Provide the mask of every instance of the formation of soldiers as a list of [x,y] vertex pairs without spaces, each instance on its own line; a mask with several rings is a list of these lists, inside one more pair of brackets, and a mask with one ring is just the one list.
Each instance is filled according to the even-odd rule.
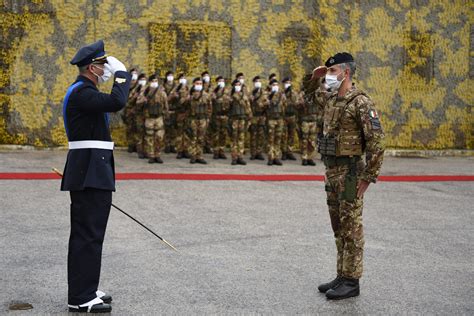
[[295,153],[299,147],[303,166],[314,166],[317,137],[322,121],[322,104],[312,89],[309,77],[303,80],[303,91],[296,91],[289,76],[278,82],[275,74],[270,74],[266,88],[260,76],[253,77],[251,89],[246,85],[244,73],[238,73],[229,85],[222,76],[217,76],[212,83],[210,73],[206,71],[189,82],[183,72],[176,77],[172,71],[168,71],[163,79],[155,75],[147,76],[136,69],[131,69],[132,81],[128,102],[122,116],[125,123],[129,152],[137,152],[139,159],[147,158],[149,163],[163,163],[160,153],[176,153],[176,159],[190,159],[190,163],[206,164],[203,153],[212,153],[214,159],[227,159],[225,148],[229,141],[231,146],[231,165],[247,165],[244,159],[245,143],[250,143],[250,160],[265,160],[264,154],[267,154],[267,165],[282,165],[282,160],[297,160]]

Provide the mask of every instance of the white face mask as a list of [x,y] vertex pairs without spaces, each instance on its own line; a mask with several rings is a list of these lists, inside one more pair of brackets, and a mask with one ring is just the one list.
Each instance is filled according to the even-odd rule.
[[138,81],[138,84],[141,86],[145,86],[147,82],[147,81],[142,79]]
[[217,85],[221,88],[224,88],[225,86],[225,82],[221,81],[220,82],[219,81]]
[[255,82],[254,85],[255,88],[260,89],[262,87],[262,83],[260,82]]
[[342,73],[342,72],[337,75],[330,75],[326,74],[325,79],[327,85],[330,89],[334,91],[338,90],[342,83],[345,78],[344,78],[340,81],[337,79],[338,75]]
[[158,88],[159,85],[158,82],[151,82],[150,85],[151,88]]
[[292,86],[291,85],[290,83],[285,83],[284,86],[285,89],[287,89]]
[[243,86],[244,82],[244,79],[239,79],[239,81]]
[[187,84],[187,80],[183,78],[181,78],[180,80],[179,78],[179,83],[183,85],[186,85]]
[[241,90],[241,86],[237,86],[237,84],[234,88],[235,92],[240,92]]
[[203,81],[207,83],[211,82],[210,81],[210,77],[207,75],[206,75],[203,77]]
[[138,78],[138,74],[136,73],[132,73],[131,80],[137,80]]
[[96,73],[91,70],[91,71],[98,79],[98,83],[101,84],[107,81],[111,78],[112,74],[110,70],[109,69],[105,67],[104,69],[103,67],[103,72],[104,72],[102,76],[97,75]]
[[203,87],[202,85],[195,85],[194,88],[194,90],[199,92],[202,91]]
[[171,82],[175,79],[174,78],[172,75],[168,75],[167,77],[167,81],[170,82]]
[[275,93],[279,91],[279,86],[276,85],[271,87],[271,91]]

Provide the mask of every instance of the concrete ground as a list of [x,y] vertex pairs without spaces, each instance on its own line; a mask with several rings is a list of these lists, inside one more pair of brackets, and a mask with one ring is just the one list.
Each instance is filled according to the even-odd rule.
[[[196,181],[118,181],[114,203],[143,221],[180,250],[175,253],[122,214],[112,210],[104,246],[101,289],[114,295],[113,313],[117,315],[186,314],[364,314],[411,314],[474,315],[474,182],[381,182],[370,186],[365,198],[364,219],[366,244],[364,276],[361,281],[362,296],[338,302],[327,301],[317,290],[317,285],[335,277],[335,248],[326,207],[323,182]],[[0,187],[0,312],[15,315],[67,313],[66,255],[69,230],[69,195],[59,191],[59,180],[2,180]],[[178,161],[171,155],[164,156],[165,165],[150,165],[128,153],[118,151],[115,156],[117,172],[216,173],[270,174],[275,173],[308,174],[323,174],[323,166],[304,167],[298,162],[290,162],[281,167],[268,167],[262,162],[251,162],[245,167],[230,167],[230,161],[214,161],[208,156],[209,166],[191,165],[185,160]],[[428,174],[474,174],[474,158],[387,158],[382,171],[383,175]],[[0,172],[49,172],[51,167],[63,168],[66,151],[0,151]],[[11,303],[20,301],[32,304],[34,309],[27,311],[7,311]]]

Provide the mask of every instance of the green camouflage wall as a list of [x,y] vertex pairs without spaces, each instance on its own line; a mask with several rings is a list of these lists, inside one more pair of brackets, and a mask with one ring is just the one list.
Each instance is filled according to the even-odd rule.
[[[62,99],[67,88],[75,78],[77,70],[68,63],[79,46],[104,38],[107,51],[131,66],[137,66],[147,72],[156,71],[162,75],[169,69],[184,71],[191,77],[208,68],[213,76],[222,75],[229,78],[241,71],[246,74],[247,82],[255,75],[265,75],[274,72],[282,76],[290,75],[298,82],[319,63],[338,51],[350,51],[359,63],[355,81],[373,96],[380,111],[390,147],[434,149],[474,147],[472,132],[474,121],[472,112],[473,94],[472,83],[474,60],[472,45],[473,33],[473,6],[470,1],[394,1],[234,0],[142,0],[24,1],[3,0],[0,9],[2,42],[0,57],[0,144],[31,144],[39,146],[65,145],[66,140],[62,124]],[[112,123],[113,138],[120,144],[124,139],[124,127],[116,114]]]

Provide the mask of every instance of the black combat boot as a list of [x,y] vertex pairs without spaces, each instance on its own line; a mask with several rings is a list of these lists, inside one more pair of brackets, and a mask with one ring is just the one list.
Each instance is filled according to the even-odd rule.
[[191,164],[193,164],[197,163],[197,160],[195,158],[191,158],[190,161]]
[[231,165],[237,165],[237,159],[232,159]]
[[287,160],[287,153],[282,153],[282,158],[280,159],[284,160]]
[[177,151],[175,147],[174,146],[170,146],[170,152],[173,153],[177,153]]
[[273,164],[280,166],[282,166],[282,162],[278,159],[274,159],[273,162]]
[[309,166],[316,166],[316,163],[311,159],[310,159],[307,161]]
[[258,153],[255,158],[255,159],[260,160],[265,160],[265,159],[261,153]]
[[155,158],[149,158],[148,163],[151,164],[155,163]]
[[207,164],[206,160],[202,159],[203,158],[200,158],[196,159],[196,162],[200,164]]
[[171,145],[170,147],[169,145],[165,147],[164,152],[166,153],[170,153],[171,151]]
[[242,158],[238,158],[237,161],[238,164],[242,165],[246,165],[247,163]]
[[256,159],[256,155],[251,155],[250,158],[250,160],[255,160]]
[[292,160],[293,161],[297,160],[293,153],[289,152],[290,153],[287,153],[286,157],[288,160]]
[[203,150],[205,154],[209,154],[213,153],[212,149],[208,146],[204,146],[204,150]]
[[158,163],[162,164],[163,162],[163,161],[160,157],[156,157],[158,158],[155,158],[155,162]]
[[183,153],[182,152],[178,152],[176,158],[177,159],[182,159],[183,157]]
[[318,290],[322,293],[325,293],[329,290],[335,287],[340,284],[342,280],[342,276],[340,276],[338,275],[335,279],[327,283],[324,283],[318,286]]
[[133,145],[129,145],[127,149],[128,154],[129,153],[133,153],[134,151],[134,146]]
[[342,277],[342,281],[335,287],[331,289],[326,292],[326,297],[331,300],[337,300],[344,299],[357,296],[360,294],[359,281],[358,279],[349,278],[345,277]]
[[269,159],[267,163],[268,166],[272,166],[273,164],[273,160],[271,159]]
[[219,159],[219,155],[216,151],[213,155],[213,159],[217,159],[215,160]]
[[220,154],[219,152],[219,158],[221,159],[225,159],[223,160],[227,159],[227,156],[223,153],[225,152],[221,152]]
[[138,153],[138,158],[141,159],[145,159],[146,158],[144,154],[142,153]]
[[309,165],[308,164],[308,160],[304,159],[302,161],[302,165],[305,166]]
[[191,157],[191,155],[186,151],[185,151],[182,153],[183,157],[183,158],[190,159]]

